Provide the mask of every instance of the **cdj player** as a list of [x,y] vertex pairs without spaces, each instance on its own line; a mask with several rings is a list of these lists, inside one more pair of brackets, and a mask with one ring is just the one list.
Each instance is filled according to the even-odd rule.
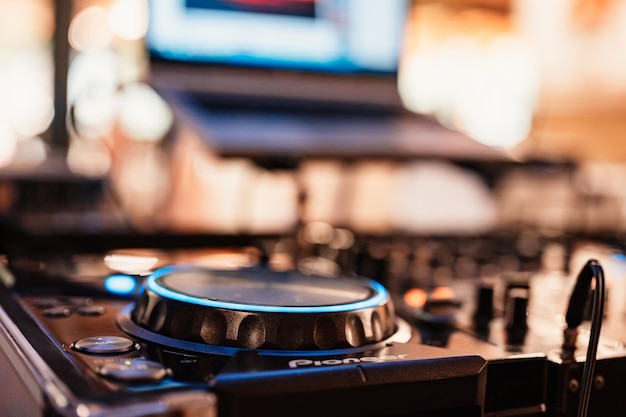
[[[64,256],[30,254],[6,256],[0,272],[0,333],[0,416],[161,416],[184,417],[307,416],[433,417],[488,416],[608,416],[625,407],[626,349],[618,342],[599,336],[604,301],[603,272],[598,262],[590,261],[581,272],[572,295],[565,330],[531,314],[541,297],[529,297],[529,284],[506,283],[507,305],[501,315],[493,305],[498,289],[471,284],[460,292],[468,296],[465,300],[428,293],[421,306],[409,305],[374,280],[356,276],[330,277],[277,268],[238,253],[235,262],[219,263],[202,251],[180,255],[145,250]],[[461,302],[472,311],[471,325],[462,319]]]

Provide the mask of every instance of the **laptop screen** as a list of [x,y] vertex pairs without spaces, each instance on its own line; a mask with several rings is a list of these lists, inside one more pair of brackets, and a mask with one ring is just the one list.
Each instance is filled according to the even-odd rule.
[[175,61],[311,71],[333,73],[369,73],[392,74],[396,72],[406,8],[406,0],[187,0],[158,0],[151,3],[151,23],[147,39],[148,48],[153,57]]
[[153,85],[180,92],[203,93],[229,100],[244,98],[248,101],[252,98],[288,100],[312,103],[357,104],[378,107],[398,108],[401,104],[397,92],[396,74],[408,4],[406,0],[155,0],[151,4],[151,17],[146,43],[151,59]]

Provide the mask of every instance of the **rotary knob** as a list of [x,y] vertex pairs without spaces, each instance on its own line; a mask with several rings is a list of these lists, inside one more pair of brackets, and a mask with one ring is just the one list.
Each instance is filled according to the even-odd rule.
[[334,278],[304,274],[294,271],[275,271],[264,268],[250,268],[234,270],[215,270],[192,266],[175,266],[159,269],[147,278],[142,294],[131,312],[131,320],[142,329],[177,340],[215,346],[253,349],[312,350],[349,348],[380,342],[390,337],[395,331],[395,312],[390,296],[383,286],[369,279],[348,277]]

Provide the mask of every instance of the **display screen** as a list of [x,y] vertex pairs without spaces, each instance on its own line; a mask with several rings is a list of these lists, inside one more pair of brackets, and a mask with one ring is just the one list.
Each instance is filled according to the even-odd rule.
[[154,58],[181,62],[204,63],[336,73],[369,73],[396,74],[407,4],[406,0],[180,0],[156,0],[151,2],[151,21],[146,40],[149,51]]

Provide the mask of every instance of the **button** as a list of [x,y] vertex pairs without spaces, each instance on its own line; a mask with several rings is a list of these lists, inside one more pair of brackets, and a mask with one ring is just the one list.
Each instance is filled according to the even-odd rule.
[[56,298],[41,298],[43,299],[38,299],[34,301],[35,308],[36,307],[42,309],[49,309],[57,306],[62,303]]
[[43,312],[44,316],[52,318],[60,318],[67,317],[71,314],[71,310],[70,309],[66,307],[61,306],[59,307],[54,307],[46,309]]
[[88,306],[94,304],[94,299],[89,297],[67,297],[66,299],[66,303],[73,306]]
[[96,354],[123,354],[131,351],[135,349],[135,343],[131,340],[127,338],[114,336],[101,336],[97,337],[92,337],[79,340],[73,344],[73,348],[83,353]]
[[525,339],[528,330],[527,317],[527,311],[529,299],[529,290],[525,288],[514,288],[509,291],[507,303],[505,310],[505,324],[507,348],[511,351],[520,351]]
[[134,358],[105,363],[98,369],[98,373],[105,378],[123,382],[157,382],[169,375],[169,371],[161,363],[141,358]]
[[480,285],[478,289],[476,303],[476,308],[473,316],[475,331],[482,337],[487,338],[489,335],[489,327],[494,315],[494,288],[492,284],[485,283]]
[[87,306],[82,306],[77,308],[76,311],[79,314],[85,316],[99,316],[104,314],[106,309],[102,306],[96,305],[85,305]]

